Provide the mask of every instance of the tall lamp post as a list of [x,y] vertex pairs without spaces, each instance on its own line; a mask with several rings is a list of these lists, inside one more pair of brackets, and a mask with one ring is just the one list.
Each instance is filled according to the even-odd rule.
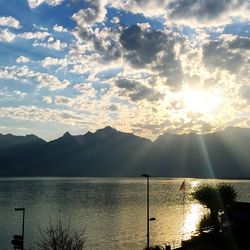
[[156,219],[154,218],[150,218],[149,215],[149,178],[150,176],[146,174],[142,174],[142,178],[143,177],[147,178],[147,216],[146,214],[147,219],[146,217],[147,223],[147,250],[149,250],[149,225],[150,221],[154,221]]
[[24,228],[25,212],[25,208],[15,208],[15,211],[21,211],[23,212],[22,227],[22,233],[21,237],[20,235],[14,235],[13,237],[14,239],[10,242],[14,245],[14,249],[19,249],[24,250]]

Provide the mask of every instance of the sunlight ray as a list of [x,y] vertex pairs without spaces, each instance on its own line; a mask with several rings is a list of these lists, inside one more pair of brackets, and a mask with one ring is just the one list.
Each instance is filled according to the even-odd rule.
[[214,171],[209,155],[204,139],[202,136],[198,135],[198,142],[199,142],[202,154],[203,158],[204,156],[205,166],[202,166],[209,172],[207,173],[209,177],[215,178],[215,174]]

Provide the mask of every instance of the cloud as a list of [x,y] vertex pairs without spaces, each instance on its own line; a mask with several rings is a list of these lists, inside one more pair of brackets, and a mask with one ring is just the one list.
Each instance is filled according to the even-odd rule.
[[49,34],[51,33],[46,32],[42,32],[38,31],[39,32],[25,32],[17,36],[20,38],[29,40],[32,39],[40,39],[42,40],[51,35]]
[[75,87],[72,87],[80,93],[83,93],[90,98],[92,98],[96,97],[96,91],[92,86],[92,84],[88,83],[80,83],[73,86]]
[[112,18],[111,23],[116,24],[120,23],[120,21],[119,17],[116,16]]
[[249,105],[250,103],[250,87],[249,85],[245,85],[241,87],[240,92],[241,96],[246,100]]
[[119,109],[117,105],[113,104],[109,106],[108,109],[109,110],[112,112],[118,111]]
[[210,40],[206,41],[203,45],[203,61],[205,65],[211,68],[215,68],[216,67],[228,70],[232,73],[237,73],[240,68],[244,67],[245,63],[247,63],[248,57],[246,52],[250,47],[250,39],[246,37],[242,37],[230,35],[222,35],[216,40]]
[[18,68],[14,66],[10,67],[0,68],[0,79],[16,80],[18,81],[27,82],[31,80],[37,82],[39,88],[46,88],[52,91],[63,89],[70,85],[69,81],[65,79],[61,81],[56,77],[54,75],[50,75],[45,73],[37,72],[30,70],[26,65]]
[[70,106],[72,105],[73,101],[72,99],[67,97],[61,96],[56,96],[55,99],[55,103],[61,105],[59,104],[64,104]]
[[13,17],[9,16],[5,17],[7,16],[3,17],[0,17],[0,26],[5,26],[17,29],[20,29],[21,27],[20,22]]
[[53,26],[53,30],[57,32],[68,32],[68,30],[62,26],[56,24],[56,25]]
[[4,30],[0,30],[0,42],[12,42],[16,39],[16,35],[7,29],[2,29]]
[[205,64],[206,65],[212,68],[214,67],[225,68],[228,70],[233,72],[236,71],[243,61],[242,60],[242,56],[239,54],[230,52],[230,51],[221,45],[223,44],[219,41],[209,41],[207,44],[203,45],[203,60]]
[[128,11],[134,13],[141,13],[145,16],[150,17],[155,17],[164,16],[166,13],[166,9],[168,1],[169,0],[153,0],[155,1],[149,0],[131,0],[121,1],[123,0],[117,1],[112,1],[110,0],[109,3],[115,8],[120,9],[124,11]]
[[121,45],[119,39],[120,31],[118,30],[106,27],[102,28],[96,27],[76,27],[73,31],[73,35],[77,38],[77,42],[74,48],[74,53],[77,53],[79,57],[85,52],[88,56],[90,51],[92,53],[91,57],[95,57],[103,63],[112,61],[117,60],[121,57]]
[[94,32],[93,28],[89,27],[85,27],[77,26],[76,27],[72,32],[72,33],[78,41],[79,42],[85,42],[85,43],[89,41],[94,38],[94,36],[95,32]]
[[149,123],[137,123],[133,124],[133,131],[135,132],[150,131],[151,134],[155,135],[155,136],[160,134],[164,131],[166,131],[166,129],[171,127],[172,123],[171,121],[167,120],[160,122],[156,120]]
[[17,90],[11,91],[11,92],[6,89],[8,88],[4,89],[3,91],[0,91],[0,96],[1,100],[9,100],[7,101],[13,100],[20,99],[24,98],[27,94],[26,92],[21,92],[23,91]]
[[17,90],[14,90],[14,94],[18,97],[20,98],[24,98],[27,94],[27,93]]
[[215,131],[215,126],[214,126],[208,122],[201,120],[193,120],[185,123],[182,121],[178,121],[174,123],[166,129],[164,130],[167,131],[169,133],[176,134],[180,134],[194,132],[201,134],[213,132]]
[[64,58],[62,59],[58,58],[46,57],[46,59],[45,57],[43,61],[42,59],[42,63],[41,61],[43,67],[46,68],[51,67],[49,66],[54,66],[58,65],[64,67],[68,65],[69,63],[67,59],[68,58]]
[[164,49],[165,45],[163,42],[166,38],[165,34],[161,31],[153,30],[142,30],[140,26],[134,25],[124,30],[120,37],[120,41],[124,48],[127,52],[127,59],[135,66],[144,66],[145,64],[152,63],[152,61],[156,59],[157,54]]
[[33,27],[36,29],[44,31],[48,31],[48,29],[49,28],[45,27],[39,25],[33,24]]
[[0,96],[1,100],[6,100],[4,99],[9,100],[10,100],[14,99],[12,94],[6,91],[6,90],[4,91],[0,91]]
[[132,66],[139,68],[148,67],[159,72],[159,74],[163,75],[167,78],[168,84],[174,86],[178,86],[182,81],[182,73],[181,64],[176,55],[175,49],[175,45],[181,42],[180,38],[174,35],[174,33],[161,31],[162,30],[153,30],[146,27],[143,28],[137,25],[133,25],[123,31],[120,37],[120,41],[124,49],[125,58],[129,61]]
[[228,42],[228,47],[231,49],[239,49],[250,50],[250,37],[233,36],[230,37],[232,37],[231,41]]
[[53,100],[52,101],[52,97],[48,96],[43,96],[42,99],[45,103],[50,104],[51,104]]
[[59,51],[64,49],[67,48],[67,43],[63,42],[59,41],[61,40],[56,39],[56,40],[52,37],[50,37],[47,42],[42,42],[34,41],[33,44],[34,47],[38,47],[38,46],[50,49],[57,50]]
[[101,116],[102,117],[106,117],[105,120],[108,116],[108,115],[106,111],[108,106],[112,105],[111,99],[113,95],[114,91],[112,90],[111,92],[107,91],[102,91],[102,89],[97,90],[93,87],[91,83],[79,83],[74,86],[74,88],[77,92],[78,93],[73,96],[56,96],[55,99],[55,103],[59,105],[63,105],[68,107],[71,109],[76,110],[79,112],[83,112],[87,114],[91,117],[90,119],[98,121],[98,122],[102,120]]
[[121,53],[119,44],[114,40],[110,38],[106,40],[105,40],[101,38],[95,38],[97,39],[93,39],[93,45],[95,50],[100,53],[101,56],[103,61],[110,61],[118,59],[121,57]]
[[25,63],[30,62],[30,59],[27,57],[23,56],[19,56],[16,60],[17,63]]
[[171,20],[185,24],[189,25],[191,24],[201,26],[208,24],[217,26],[222,24],[229,23],[233,17],[241,16],[244,12],[241,11],[250,6],[248,2],[243,0],[229,0],[225,1],[209,0],[210,1],[204,0],[192,0],[188,1],[184,0],[172,0],[167,4],[168,15],[167,17]]
[[[5,98],[24,98],[18,102],[23,103],[29,100],[34,104],[42,101],[41,105],[58,109],[40,109],[33,106],[4,109],[0,111],[12,119],[24,119],[66,124],[80,124],[85,130],[90,121],[92,129],[107,125],[111,125],[126,131],[137,131],[141,136],[153,137],[167,130],[179,133],[194,130],[201,132],[217,129],[249,114],[249,55],[248,24],[238,23],[245,19],[249,11],[246,7],[249,1],[231,0],[214,1],[196,0],[129,0],[77,1],[70,16],[66,16],[55,25],[56,20],[48,26],[46,20],[34,20],[36,25],[23,27],[25,31],[13,29],[25,24],[21,18],[19,24],[14,24],[14,19],[0,19],[5,25],[0,25],[0,41],[11,43],[5,46],[18,53],[10,54],[9,59],[3,62],[0,71],[3,86],[19,86],[18,91],[0,91],[1,99],[6,94],[2,107],[8,107],[11,103]],[[219,93],[222,97],[222,104],[212,112],[191,112],[177,95],[181,95],[182,88],[186,83],[191,89]],[[61,4],[62,0],[38,0],[29,2],[32,8],[45,7],[54,10],[46,5],[55,6]],[[72,18],[74,27],[66,25],[67,18]],[[30,93],[23,90],[34,92],[37,98],[31,100]],[[63,8],[67,8],[72,4],[65,1]],[[240,32],[241,36],[223,34]],[[41,10],[31,10],[32,15]],[[223,26],[233,21],[235,25]],[[14,61],[14,66],[5,66]],[[55,91],[51,97],[49,91]],[[134,17],[133,13],[141,13]],[[32,55],[27,54],[27,48]],[[65,34],[58,32],[70,32]],[[68,35],[72,35],[70,40]]]
[[119,94],[127,96],[134,102],[144,100],[144,99],[151,102],[158,101],[163,98],[163,94],[152,88],[150,88],[144,85],[137,81],[124,79],[117,79],[115,83],[118,88],[122,89],[121,93]]
[[28,0],[28,5],[29,3],[30,8],[36,8],[42,4],[46,3],[47,4],[51,6],[56,6],[61,4],[64,0]]
[[0,68],[0,79],[15,80],[21,81],[25,81],[28,78],[32,78],[36,76],[37,74],[37,73],[31,70],[25,65],[18,68],[14,66],[8,67],[4,67]]
[[72,111],[64,110],[59,110],[46,108],[46,109],[35,107],[37,106],[21,106],[17,107],[0,107],[0,118],[4,118],[3,117],[15,120],[22,121],[29,121],[42,123],[46,123],[50,122],[62,124],[80,125],[83,126],[87,124],[92,124],[92,122],[89,118],[81,116],[79,113],[80,112],[76,113]]
[[88,7],[84,9],[80,9],[78,12],[73,14],[72,19],[76,22],[79,27],[83,28],[89,25],[91,25],[97,22],[103,22],[106,15],[106,11],[107,12],[105,7],[106,3],[106,1],[102,0],[87,0],[86,2],[88,3]]
[[32,39],[44,40],[45,38],[50,36],[51,35],[47,32],[25,32],[20,34],[16,34],[12,32],[9,29],[5,29],[1,30],[0,28],[0,41],[7,42],[12,42],[18,38],[25,39],[29,40]]
[[40,74],[38,75],[37,75],[36,79],[39,84],[39,88],[47,88],[52,91],[58,90],[59,89],[63,89],[70,85],[70,83],[69,81],[65,79],[66,80],[61,81],[56,77],[52,75],[44,74]]
[[206,27],[207,25],[214,26],[218,26],[226,24],[231,23],[233,19],[237,18],[243,20],[247,20],[249,16],[249,12],[250,6],[249,1],[239,0],[193,0],[157,0],[153,1],[149,0],[129,0],[125,1],[110,1],[111,5],[116,8],[134,13],[141,13],[147,17],[160,17],[166,20],[166,24],[169,25],[170,23],[179,24],[195,27],[201,26]]

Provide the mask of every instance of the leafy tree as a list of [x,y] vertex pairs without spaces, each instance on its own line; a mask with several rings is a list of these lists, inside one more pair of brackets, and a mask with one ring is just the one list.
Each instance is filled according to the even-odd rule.
[[218,232],[219,228],[219,212],[221,212],[225,211],[225,207],[229,206],[231,204],[235,201],[237,197],[237,193],[232,185],[221,183],[222,184],[212,185],[206,184],[198,186],[192,193],[192,197],[198,201],[203,205],[209,209],[213,226],[215,231]]

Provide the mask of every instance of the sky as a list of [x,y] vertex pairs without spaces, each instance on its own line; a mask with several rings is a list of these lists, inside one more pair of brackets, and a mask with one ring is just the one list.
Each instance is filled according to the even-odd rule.
[[0,134],[12,133],[18,135],[35,134],[46,140],[53,140],[68,131],[72,134],[83,134],[109,125],[121,131],[130,132],[143,137],[154,139],[164,133],[188,133],[194,131],[198,133],[206,133],[222,130],[228,126],[243,127],[250,127],[250,0],[96,0],[0,0]]

